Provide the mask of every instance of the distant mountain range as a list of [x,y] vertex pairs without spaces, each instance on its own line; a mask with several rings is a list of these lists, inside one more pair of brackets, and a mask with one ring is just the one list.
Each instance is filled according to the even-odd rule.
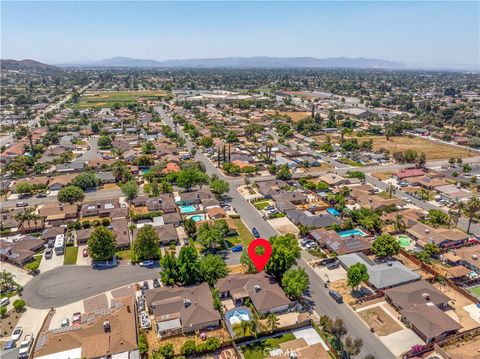
[[149,59],[139,59],[124,57],[115,57],[98,61],[63,64],[58,66],[67,67],[157,67],[180,68],[364,68],[394,69],[407,68],[404,64],[396,62],[379,59],[367,58],[347,58],[343,57],[327,58],[322,59],[310,57],[237,57],[215,58],[193,59],[175,59],[160,61]]
[[59,67],[42,63],[34,60],[29,59],[19,60],[21,61],[9,59],[0,59],[0,66],[2,70],[25,70],[34,71],[51,72],[55,72],[61,71],[63,70]]

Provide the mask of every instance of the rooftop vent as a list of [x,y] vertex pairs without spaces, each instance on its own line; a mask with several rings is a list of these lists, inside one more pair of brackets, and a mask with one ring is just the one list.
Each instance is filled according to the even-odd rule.
[[192,303],[189,299],[184,299],[183,301],[185,309],[186,308],[192,304]]
[[258,293],[261,289],[260,285],[255,285],[254,288],[255,292]]
[[473,254],[472,257],[472,259],[477,260],[478,258],[479,257],[475,254]]
[[103,323],[103,327],[105,332],[110,332],[111,328],[111,326],[108,318],[106,319],[105,319]]
[[431,300],[430,299],[430,295],[427,293],[422,293],[422,297],[427,301]]

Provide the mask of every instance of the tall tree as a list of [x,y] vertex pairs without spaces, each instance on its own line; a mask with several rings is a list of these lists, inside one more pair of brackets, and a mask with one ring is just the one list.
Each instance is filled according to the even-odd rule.
[[66,186],[59,190],[57,197],[58,201],[62,203],[68,203],[73,204],[73,203],[82,201],[85,197],[85,195],[82,189],[78,187],[73,185],[68,185],[70,186]]
[[110,260],[115,253],[117,244],[115,236],[110,230],[103,226],[99,226],[94,229],[88,240],[88,247],[90,256],[94,260]]
[[398,241],[394,237],[387,233],[384,233],[375,239],[372,245],[372,252],[376,255],[380,257],[389,257],[398,254],[400,249],[400,245]]
[[304,292],[308,289],[309,285],[309,278],[307,274],[303,268],[298,269],[289,269],[283,276],[281,283],[286,295],[296,300],[300,299],[304,294]]
[[198,254],[194,248],[190,246],[185,246],[181,248],[177,262],[178,270],[178,276],[180,281],[184,285],[190,285],[195,283],[200,279]]
[[480,198],[475,196],[476,197],[471,197],[466,203],[462,203],[461,206],[462,209],[466,215],[468,219],[468,222],[467,233],[470,233],[470,230],[471,224],[474,218],[480,218]]
[[367,271],[367,267],[362,263],[356,263],[349,267],[349,268],[347,272],[347,284],[351,287],[355,289],[364,281],[366,281],[369,279],[369,275]]
[[199,263],[200,275],[202,281],[208,282],[210,286],[214,286],[219,279],[228,276],[228,269],[226,264],[222,257],[217,255],[208,254],[202,258]]
[[150,225],[146,225],[139,229],[136,236],[135,240],[133,242],[131,250],[132,256],[132,260],[135,262],[139,262],[145,260],[154,260],[158,259],[160,255],[159,244],[159,237],[157,233],[154,228]]

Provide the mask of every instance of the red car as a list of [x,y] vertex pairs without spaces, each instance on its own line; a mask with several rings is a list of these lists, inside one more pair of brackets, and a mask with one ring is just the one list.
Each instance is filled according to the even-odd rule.
[[75,313],[74,312],[73,317],[72,324],[75,326],[77,326],[81,324],[81,313],[79,312]]
[[88,257],[88,249],[86,248],[84,249],[83,250],[83,257]]

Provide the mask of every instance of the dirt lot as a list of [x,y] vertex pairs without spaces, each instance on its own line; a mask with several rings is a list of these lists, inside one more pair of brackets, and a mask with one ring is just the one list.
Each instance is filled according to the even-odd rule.
[[459,359],[477,359],[480,355],[480,337],[478,336],[467,342],[462,342],[450,345],[443,347],[443,348],[452,358]]
[[380,306],[377,306],[372,308],[361,311],[358,312],[358,315],[367,323],[369,327],[374,329],[379,336],[383,336],[391,334],[398,331],[403,328],[391,318]]
[[282,115],[286,115],[290,117],[294,123],[301,120],[305,118],[310,116],[312,114],[309,112],[281,112]]
[[462,158],[475,156],[474,152],[467,153],[469,152],[467,150],[457,147],[441,143],[428,140],[423,138],[415,137],[411,138],[407,136],[396,137],[392,137],[388,140],[383,136],[366,136],[364,137],[358,138],[359,143],[371,139],[373,140],[373,149],[376,150],[383,147],[392,153],[396,151],[404,151],[408,149],[414,150],[418,153],[424,152],[426,155],[428,160],[447,159],[451,157],[460,157]]

